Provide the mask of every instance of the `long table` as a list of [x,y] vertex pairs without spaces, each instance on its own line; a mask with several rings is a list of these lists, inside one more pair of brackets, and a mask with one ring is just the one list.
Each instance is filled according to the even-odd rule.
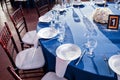
[[[92,12],[99,6],[94,5],[94,7],[89,4],[89,3],[85,2],[83,8],[74,8],[74,10],[78,15],[80,19],[80,22],[75,22],[73,16],[73,11],[72,9],[68,9],[66,13],[66,23],[67,23],[66,27],[66,31],[64,43],[73,43],[77,45],[83,50],[83,45],[86,41],[87,40],[85,36],[84,35],[87,31],[89,26],[86,27],[82,20],[83,14],[82,16],[81,12],[93,23],[94,27],[94,28],[97,32],[98,35],[95,37],[94,37],[97,41],[97,46],[94,51],[95,57],[91,58],[87,56],[87,54],[84,55],[82,59],[79,63],[80,64],[76,65],[74,64],[79,60],[77,59],[71,62],[68,66],[64,77],[65,77],[69,80],[117,80],[116,74],[110,69],[107,63],[104,59],[104,55],[105,56],[108,58],[117,53],[118,50],[120,50],[120,29],[119,29],[116,31],[110,31],[106,30],[107,26],[106,24],[102,24],[93,22],[92,17],[91,18]],[[55,71],[55,64],[56,54],[55,52],[58,46],[60,46],[60,44],[56,38],[55,38],[47,40],[41,39],[39,41],[41,44],[43,51],[46,63],[45,62],[46,71]],[[120,11],[114,8],[114,4],[112,3],[108,3],[107,6],[108,7],[112,10],[115,15],[119,15],[120,13]],[[49,27],[50,23],[45,23],[39,22],[37,27],[37,31],[38,31],[42,28],[47,27]]]

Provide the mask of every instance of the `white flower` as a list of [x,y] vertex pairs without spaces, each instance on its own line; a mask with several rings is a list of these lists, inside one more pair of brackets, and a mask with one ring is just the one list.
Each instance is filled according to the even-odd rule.
[[112,15],[112,11],[108,8],[96,8],[94,12],[93,13],[93,20],[95,20],[97,22],[104,23],[108,23],[108,18],[111,13]]

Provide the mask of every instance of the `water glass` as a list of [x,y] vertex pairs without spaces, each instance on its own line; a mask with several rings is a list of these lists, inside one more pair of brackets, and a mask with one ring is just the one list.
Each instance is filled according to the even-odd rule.
[[61,23],[59,23],[58,32],[59,33],[58,40],[61,44],[63,43],[65,35],[65,26]]
[[92,51],[96,48],[97,44],[97,40],[96,40],[92,38],[90,39],[89,39],[87,43],[85,45],[88,51],[87,53],[89,57],[94,57],[94,52]]
[[118,8],[118,4],[119,0],[114,0],[115,6],[115,8]]

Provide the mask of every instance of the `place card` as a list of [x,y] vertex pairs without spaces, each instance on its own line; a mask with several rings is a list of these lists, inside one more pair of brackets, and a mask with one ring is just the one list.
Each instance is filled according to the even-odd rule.
[[112,29],[117,30],[119,26],[119,15],[109,15],[108,20],[107,30],[108,29]]

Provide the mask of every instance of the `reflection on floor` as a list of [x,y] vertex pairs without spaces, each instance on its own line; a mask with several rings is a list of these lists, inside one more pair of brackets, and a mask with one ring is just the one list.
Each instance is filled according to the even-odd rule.
[[[13,80],[12,76],[10,75],[6,68],[10,65],[11,65],[9,61],[7,56],[2,49],[0,45],[0,80]],[[33,8],[29,8],[25,9],[24,7],[24,12],[28,27],[29,31],[30,30],[36,29],[36,27],[38,20],[38,16],[35,9]],[[16,31],[15,31],[12,23],[8,15],[6,10],[5,5],[4,6],[3,11],[0,5],[0,32],[1,30],[1,29],[4,24],[4,22],[7,22],[10,26],[10,30],[11,28],[12,34],[13,34],[15,39],[17,43],[19,43],[19,40],[17,36]],[[43,75],[44,72],[42,71],[43,72],[39,74],[40,76],[36,78],[26,79],[23,80],[40,80]],[[14,11],[13,10],[11,6],[9,7],[10,13]],[[18,46],[21,46],[18,44],[16,45],[19,47],[19,51],[20,50],[22,49]]]

